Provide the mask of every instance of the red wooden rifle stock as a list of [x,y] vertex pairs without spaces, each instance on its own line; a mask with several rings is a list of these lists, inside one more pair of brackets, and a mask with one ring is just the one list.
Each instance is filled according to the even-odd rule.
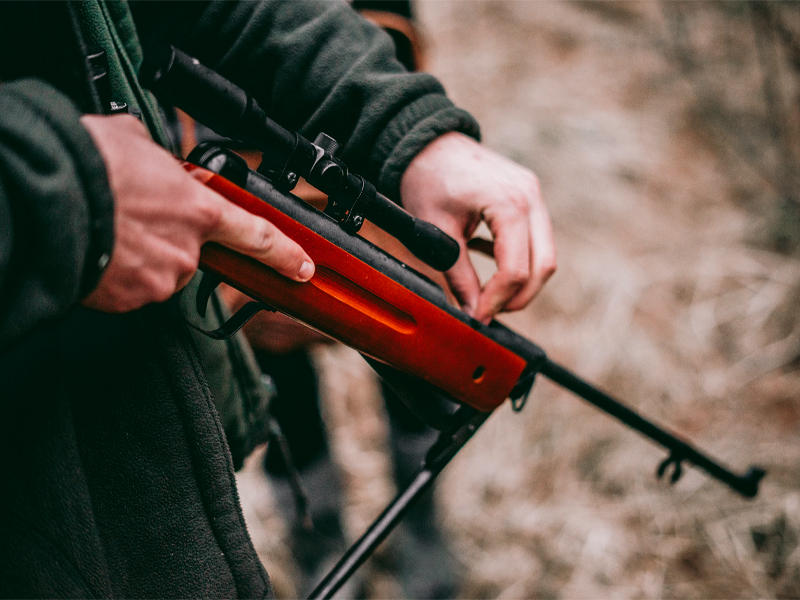
[[[208,169],[202,176],[205,184],[246,210],[267,219],[304,248],[317,266],[312,280],[299,284],[257,261],[215,244],[204,245],[201,256],[201,268],[260,302],[362,352],[390,384],[399,377],[406,390],[398,394],[413,406],[443,398],[488,414],[508,398],[518,402],[526,397],[539,372],[667,448],[669,455],[658,470],[660,475],[671,465],[673,481],[680,477],[682,461],[692,462],[745,496],[755,496],[763,471],[753,467],[744,475],[735,475],[675,435],[650,421],[548,359],[541,348],[495,321],[486,326],[450,305],[443,291],[437,285],[357,235],[347,233],[333,219],[290,194],[281,191],[261,175],[248,169],[243,160],[229,150],[209,145],[198,147],[188,159]],[[446,431],[451,425],[447,418],[439,419],[438,428]],[[187,162],[188,171],[199,168]]]
[[249,296],[371,357],[433,385],[463,403],[485,412],[493,410],[508,398],[527,366],[526,360],[411,291],[315,232],[220,176],[209,172],[205,184],[239,206],[270,221],[291,239],[301,245],[317,266],[311,281],[300,283],[286,278],[259,262],[217,244],[205,244],[201,254],[201,267]]

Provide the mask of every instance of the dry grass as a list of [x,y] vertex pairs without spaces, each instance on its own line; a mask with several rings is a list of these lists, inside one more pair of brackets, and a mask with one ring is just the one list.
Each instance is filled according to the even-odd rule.
[[[646,414],[681,431],[737,469],[756,462],[770,470],[758,500],[745,501],[693,470],[672,488],[652,477],[662,453],[593,409],[542,380],[521,415],[502,407],[446,471],[439,489],[447,527],[467,574],[463,597],[532,598],[667,598],[800,597],[800,318],[800,263],[796,256],[773,252],[776,222],[792,231],[799,224],[776,219],[787,199],[786,160],[800,151],[800,84],[786,51],[776,51],[771,78],[782,106],[779,135],[765,95],[765,70],[746,4],[626,2],[493,2],[436,0],[417,4],[429,45],[431,70],[442,78],[451,96],[483,122],[485,142],[538,173],[553,217],[560,252],[559,271],[546,291],[527,309],[504,320],[545,347],[551,356],[630,402]],[[384,427],[367,369],[346,349],[322,352],[332,432],[350,487],[349,526],[357,534],[392,495],[383,449]],[[280,526],[266,507],[252,468],[240,478],[250,522],[265,521],[269,534],[253,531],[273,577],[287,579],[291,568],[280,545]],[[788,4],[777,7],[788,28],[800,32],[800,11]],[[373,587],[374,597],[398,595],[397,586],[384,576]]]

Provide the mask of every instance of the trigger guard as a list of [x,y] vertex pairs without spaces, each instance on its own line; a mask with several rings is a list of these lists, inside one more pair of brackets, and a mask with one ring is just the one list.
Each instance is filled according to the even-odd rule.
[[192,323],[187,321],[188,325],[195,330],[213,339],[220,340],[225,340],[231,337],[236,333],[251,319],[260,311],[265,310],[274,312],[275,309],[261,302],[255,301],[251,301],[243,306],[232,316],[216,329],[212,330],[207,330]]
[[212,273],[204,271],[198,288],[195,300],[195,307],[198,313],[201,317],[205,317],[209,301],[217,287],[222,283],[222,279]]

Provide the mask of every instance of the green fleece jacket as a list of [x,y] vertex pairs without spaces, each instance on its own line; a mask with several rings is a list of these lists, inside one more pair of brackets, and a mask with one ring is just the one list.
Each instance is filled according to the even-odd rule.
[[455,130],[477,136],[475,121],[448,101],[437,81],[428,75],[406,73],[393,58],[391,40],[355,15],[344,3],[325,0],[251,2],[143,2],[130,12],[127,3],[0,2],[0,239],[0,596],[13,597],[262,597],[271,595],[270,583],[248,537],[237,496],[231,458],[200,360],[187,327],[166,302],[124,315],[106,315],[80,308],[79,301],[96,285],[113,247],[113,200],[100,154],[79,122],[80,114],[99,110],[99,96],[88,82],[85,58],[90,46],[102,46],[110,55],[113,98],[140,107],[155,139],[160,139],[158,115],[135,79],[141,60],[141,44],[170,41],[250,91],[274,119],[311,137],[324,130],[343,142],[345,161],[372,179],[385,194],[397,198],[401,173],[414,155],[439,134]]

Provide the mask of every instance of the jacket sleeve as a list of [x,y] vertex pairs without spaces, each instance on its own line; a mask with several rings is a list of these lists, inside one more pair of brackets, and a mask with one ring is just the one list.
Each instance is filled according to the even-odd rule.
[[113,203],[102,159],[88,133],[80,124],[78,111],[68,98],[43,81],[28,79],[0,85],[0,351],[4,350],[38,326],[61,317],[95,286],[110,255],[113,243]]
[[164,27],[168,19],[156,18],[157,3],[145,2],[133,9],[145,46],[155,38],[171,37],[170,41],[252,93],[275,121],[312,139],[322,130],[337,139],[342,146],[342,157],[352,169],[370,178],[386,196],[399,200],[399,181],[410,160],[432,140],[447,131],[457,131],[478,138],[478,125],[468,113],[455,107],[447,98],[441,85],[432,75],[407,72],[394,57],[394,44],[389,36],[354,12],[344,1],[324,0],[237,2],[211,1],[184,18],[182,26]]

